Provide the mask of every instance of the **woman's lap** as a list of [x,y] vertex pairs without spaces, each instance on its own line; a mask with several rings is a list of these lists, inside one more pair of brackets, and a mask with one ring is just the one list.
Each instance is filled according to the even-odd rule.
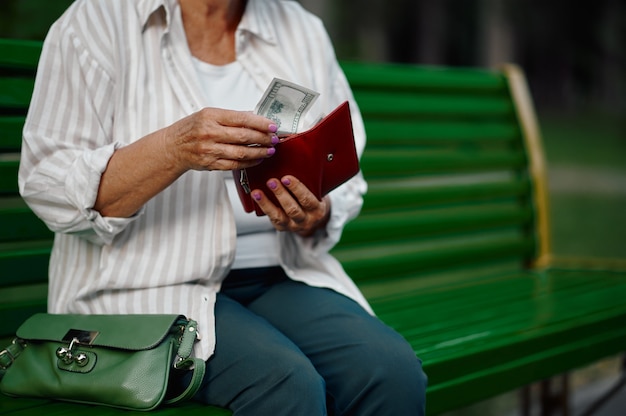
[[[206,380],[198,398],[208,403],[231,408],[237,413],[246,414],[246,409],[251,409],[253,414],[323,414],[326,401],[331,414],[410,414],[423,415],[425,380],[419,361],[406,341],[398,334],[367,312],[355,302],[329,289],[315,288],[285,278],[259,290],[252,297],[249,290],[243,297],[241,287],[218,294],[216,309],[216,351],[208,363]],[[244,303],[231,299],[229,293]]]
[[[224,295],[218,295],[216,306],[216,351],[207,363],[207,373],[202,387],[196,398],[206,403],[232,409],[237,414],[277,414],[323,414],[324,404],[318,400],[292,402],[291,398],[301,394],[309,398],[319,397],[325,392],[324,381],[297,346],[262,318],[251,312],[237,302]],[[284,403],[281,407],[283,413],[276,413],[275,408],[277,403]]]

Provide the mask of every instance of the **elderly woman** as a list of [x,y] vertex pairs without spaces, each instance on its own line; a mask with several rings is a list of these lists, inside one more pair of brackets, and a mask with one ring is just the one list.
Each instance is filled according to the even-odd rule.
[[[420,415],[424,413],[425,378],[419,361],[404,338],[378,320],[355,285],[328,251],[339,240],[344,224],[358,214],[367,185],[359,174],[320,201],[293,175],[269,180],[266,188],[253,190],[254,199],[267,216],[246,215],[238,201],[230,171],[255,165],[272,156],[278,140],[274,123],[250,112],[274,76],[320,91],[308,124],[320,113],[328,113],[345,100],[350,101],[358,153],[366,144],[361,117],[322,23],[293,1],[268,0],[77,0],[51,28],[44,45],[36,85],[25,127],[19,186],[25,200],[56,234],[50,265],[49,311],[55,313],[179,313],[198,320],[201,339],[194,352],[207,361],[207,375],[195,400],[228,408],[238,415],[314,415],[331,414]],[[266,196],[274,193],[280,205],[274,205]]]

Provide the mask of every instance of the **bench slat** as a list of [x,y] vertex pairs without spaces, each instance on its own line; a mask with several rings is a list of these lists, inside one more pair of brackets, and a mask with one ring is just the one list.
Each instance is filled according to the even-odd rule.
[[0,107],[16,109],[26,109],[29,105],[34,85],[34,80],[30,78],[6,78],[0,77]]
[[5,154],[0,157],[0,195],[18,195],[18,185],[17,181],[19,165],[19,154]]
[[443,121],[403,120],[368,120],[365,124],[367,135],[367,143],[368,149],[380,146],[419,146],[425,144],[447,146],[451,144],[474,143],[489,143],[506,144],[519,140],[520,134],[519,128],[513,122],[499,121],[479,121],[475,122],[447,120]]
[[10,198],[4,198],[0,200],[0,229],[2,229],[0,236],[0,242],[7,241],[22,241],[52,239],[52,234],[44,223],[38,218],[34,214],[22,199],[18,197],[12,197]]
[[[528,384],[538,380],[546,379],[556,374],[561,374],[575,368],[579,368],[621,350],[626,340],[626,336],[623,331],[616,329],[611,329],[599,334],[590,334],[583,336],[584,340],[574,343],[561,342],[554,348],[544,348],[539,352],[518,357],[514,360],[500,360],[497,365],[490,367],[485,366],[479,371],[472,373],[465,371],[463,366],[457,366],[456,374],[464,375],[447,380],[429,389],[430,406],[428,412],[433,415],[450,409],[470,404],[516,388],[521,384]],[[498,357],[501,351],[497,350],[489,350],[485,356]],[[617,322],[607,322],[608,327],[616,328]],[[481,357],[471,357],[474,362],[480,362]],[[454,397],[454,404],[450,404],[450,397]],[[468,364],[470,360],[466,360],[461,364]]]
[[28,285],[24,284],[18,287],[0,288],[0,297],[4,300],[0,305],[0,319],[4,323],[0,329],[0,337],[5,338],[15,334],[17,329],[27,318],[35,313],[46,311],[47,289],[47,284],[38,284]]
[[[5,397],[4,399],[0,396],[1,407],[3,414],[9,414],[13,415],[17,414],[34,416],[41,415],[47,415],[45,407],[51,401],[45,400],[25,398],[11,398]],[[7,345],[12,340],[8,339],[5,339],[3,345]],[[4,340],[0,339],[0,343]]]
[[21,116],[0,116],[0,150],[11,152],[19,152],[21,148],[22,130],[24,125],[25,117]]
[[499,91],[507,87],[503,76],[497,73],[465,68],[459,68],[451,69],[439,67],[429,67],[413,65],[381,64],[372,64],[365,66],[361,63],[343,62],[342,67],[353,90],[371,89],[398,90],[403,91],[415,89],[420,90],[440,90]]
[[343,265],[346,270],[358,284],[371,279],[390,278],[401,278],[437,268],[444,269],[449,266],[456,266],[469,263],[478,264],[482,262],[488,264],[496,260],[516,258],[532,257],[535,246],[534,239],[530,238],[508,236],[494,237],[489,238],[483,237],[477,240],[457,241],[442,241],[425,243],[421,242],[397,242],[380,245],[368,245],[348,247],[338,247],[333,252]]
[[382,242],[403,240],[408,239],[431,238],[436,235],[446,235],[464,233],[479,230],[499,229],[505,227],[517,229],[525,225],[529,225],[532,218],[532,212],[529,208],[523,209],[516,206],[489,206],[482,205],[475,207],[467,207],[453,208],[446,210],[425,211],[421,210],[396,212],[379,214],[363,215],[360,221],[348,225],[346,235],[341,243],[344,248],[368,240],[368,245]]
[[[12,407],[11,416],[83,416],[87,415],[102,416],[137,416],[144,413],[138,411],[134,412],[100,406],[95,406],[62,402],[46,401],[37,401],[30,399],[16,399],[15,401],[25,401],[23,408],[17,407]],[[150,415],[165,416],[178,416],[183,414],[186,416],[222,416],[231,415],[232,412],[216,407],[187,402],[171,406],[166,406],[149,412]]]
[[500,171],[510,169],[524,169],[526,157],[522,149],[505,151],[501,150],[486,151],[478,149],[467,149],[463,151],[441,151],[406,149],[399,149],[395,147],[391,149],[373,149],[364,154],[361,161],[361,167],[366,178],[371,179],[380,178],[403,177],[427,173],[444,172],[448,173]]
[[[592,323],[623,316],[626,311],[626,303],[618,308],[614,306],[626,293],[626,281],[617,277],[613,278],[605,272],[568,272],[552,271],[539,275],[532,273],[516,273],[470,286],[462,277],[455,283],[448,282],[447,287],[422,287],[418,290],[397,293],[391,302],[384,299],[373,300],[372,304],[387,321],[396,325],[411,338],[413,332],[420,351],[430,357],[434,366],[438,356],[445,357],[445,363],[449,362],[451,352],[456,351],[460,357],[466,357],[471,348],[481,350],[490,339],[497,344],[504,340],[512,346],[511,353],[520,347],[520,342],[510,339],[514,335],[521,339],[532,339],[540,335],[544,337],[554,333],[554,326],[560,327],[563,331],[578,328],[583,324],[594,325],[592,332],[602,332],[602,327]],[[418,312],[424,316],[423,323],[417,332],[411,330],[408,318]],[[555,344],[566,342],[561,336],[551,335]],[[604,309],[593,303],[604,299]],[[484,365],[485,361],[478,361],[476,370]],[[581,333],[571,332],[571,336],[580,337]],[[529,298],[535,304],[529,308]],[[473,322],[467,326],[469,315]],[[503,331],[514,332],[505,335]]]
[[495,201],[512,198],[516,198],[528,195],[530,188],[529,178],[520,178],[494,181],[485,178],[481,180],[476,179],[472,182],[464,183],[444,183],[438,182],[422,184],[418,181],[400,183],[388,181],[370,181],[363,209],[363,213],[382,211],[393,211],[422,206],[447,204],[470,203],[485,201]]
[[379,118],[390,119],[398,119],[418,117],[433,117],[446,118],[455,117],[461,119],[478,119],[488,117],[506,118],[514,116],[512,104],[505,96],[486,96],[482,97],[470,96],[445,96],[435,95],[431,96],[422,94],[408,95],[401,95],[389,93],[362,91],[356,91],[355,96],[364,118],[374,120]]
[[31,71],[34,75],[34,70],[37,65],[41,51],[42,43],[39,41],[35,41],[7,39],[0,39],[0,67],[10,68],[25,69]]
[[0,287],[20,286],[26,284],[47,282],[48,266],[52,243],[51,239],[46,240],[22,242],[0,243],[0,270],[2,274],[0,281]]

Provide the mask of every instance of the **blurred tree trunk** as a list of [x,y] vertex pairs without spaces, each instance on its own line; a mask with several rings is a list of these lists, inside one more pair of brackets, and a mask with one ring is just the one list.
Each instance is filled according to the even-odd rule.
[[446,2],[425,0],[419,2],[418,14],[415,18],[415,31],[414,36],[417,36],[417,45],[416,58],[417,62],[424,64],[437,65],[441,65],[445,63],[445,50],[447,25],[446,12]]
[[478,55],[476,60],[481,66],[490,67],[496,67],[502,63],[514,61],[512,24],[509,20],[506,8],[506,0],[482,0],[479,2],[480,12],[479,13],[481,24],[479,24],[480,32],[478,46],[476,49]]
[[[597,100],[604,103],[618,114],[624,115],[626,111],[626,69],[626,56],[623,51],[626,44],[626,6],[622,0],[609,0],[603,13],[599,36],[599,44],[604,49],[598,62],[599,68],[595,75],[597,88]],[[626,136],[626,117],[621,117],[624,127],[624,133]]]
[[15,0],[2,0],[0,3],[0,37],[11,37],[13,32],[13,28],[15,21],[14,17],[15,13]]
[[330,19],[326,19],[330,15],[329,4],[330,2],[327,0],[299,0],[299,4],[300,2],[304,8],[323,19],[325,22]]

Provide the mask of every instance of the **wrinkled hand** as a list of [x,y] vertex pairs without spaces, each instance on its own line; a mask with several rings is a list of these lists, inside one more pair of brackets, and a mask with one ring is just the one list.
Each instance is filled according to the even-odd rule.
[[167,138],[165,146],[167,154],[173,158],[175,165],[179,167],[181,171],[192,170],[226,170],[241,169],[257,165],[262,160],[273,155],[275,151],[273,147],[279,140],[275,133],[278,128],[269,120],[253,113],[212,108],[205,108],[184,118],[167,128],[163,137]]
[[325,226],[330,218],[330,199],[326,196],[320,201],[315,196],[303,183],[293,176],[287,175],[279,180],[274,178],[267,181],[268,192],[273,192],[280,204],[278,207],[269,200],[263,190],[256,189],[252,191],[252,196],[261,209],[266,213],[275,228],[280,231],[291,231],[303,237],[311,236],[316,230]]

